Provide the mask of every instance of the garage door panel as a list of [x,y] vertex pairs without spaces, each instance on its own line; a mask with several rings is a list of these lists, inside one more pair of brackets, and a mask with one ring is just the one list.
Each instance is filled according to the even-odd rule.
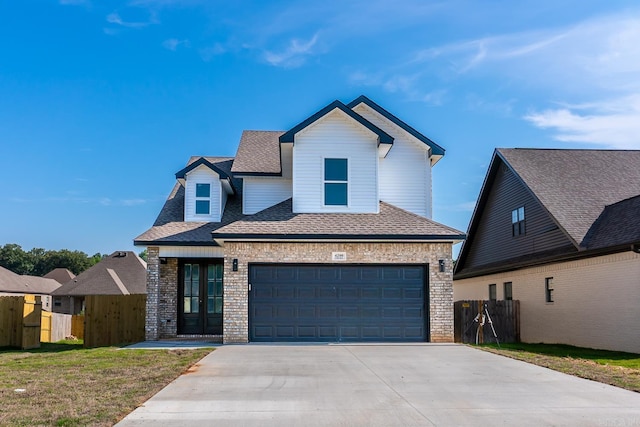
[[337,265],[304,265],[273,264],[267,265],[250,266],[250,277],[252,288],[250,295],[250,341],[345,341],[349,342],[362,341],[422,341],[426,340],[425,295],[425,270],[423,266]]

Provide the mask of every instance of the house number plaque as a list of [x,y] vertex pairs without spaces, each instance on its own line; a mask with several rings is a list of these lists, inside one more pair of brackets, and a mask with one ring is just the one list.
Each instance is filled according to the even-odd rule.
[[332,252],[332,261],[345,261],[347,260],[347,256],[346,252]]

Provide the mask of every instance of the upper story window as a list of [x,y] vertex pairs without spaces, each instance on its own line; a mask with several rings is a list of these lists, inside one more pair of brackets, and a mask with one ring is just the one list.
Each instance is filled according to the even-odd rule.
[[211,191],[210,184],[206,183],[196,183],[196,189],[195,212],[198,215],[210,215],[210,205]]
[[348,196],[348,159],[324,158],[324,206],[347,206]]
[[512,211],[512,236],[517,236],[524,235],[526,230],[525,229],[525,210],[524,205]]

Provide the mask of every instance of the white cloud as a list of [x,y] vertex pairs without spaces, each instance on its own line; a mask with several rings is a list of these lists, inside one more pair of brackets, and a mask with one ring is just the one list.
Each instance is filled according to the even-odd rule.
[[202,59],[207,62],[211,60],[216,56],[224,54],[227,50],[223,45],[219,43],[215,43],[214,45],[206,48],[200,49],[199,52]]
[[162,46],[167,49],[172,51],[176,51],[179,46],[190,47],[190,43],[188,39],[181,40],[173,38],[163,41]]
[[303,65],[307,57],[314,53],[314,47],[318,41],[318,33],[315,33],[311,39],[307,41],[305,41],[298,39],[291,39],[286,49],[280,52],[264,51],[263,57],[265,61],[274,66],[288,68],[294,68]]
[[146,27],[153,24],[158,24],[159,22],[155,13],[151,13],[148,21],[135,22],[133,21],[124,21],[118,12],[114,12],[107,15],[106,20],[108,23],[121,26],[127,28],[131,28],[138,29]]
[[523,118],[540,128],[552,130],[554,139],[565,142],[587,143],[622,149],[640,149],[640,94],[602,102],[598,104],[588,104],[549,109],[539,112],[532,112]]

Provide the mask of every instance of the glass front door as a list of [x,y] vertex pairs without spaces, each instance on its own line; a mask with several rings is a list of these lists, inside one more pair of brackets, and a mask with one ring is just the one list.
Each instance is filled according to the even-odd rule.
[[197,334],[222,335],[223,297],[223,265],[222,260],[208,260],[186,260],[180,263],[179,274],[180,279],[178,309],[179,317],[178,334]]

